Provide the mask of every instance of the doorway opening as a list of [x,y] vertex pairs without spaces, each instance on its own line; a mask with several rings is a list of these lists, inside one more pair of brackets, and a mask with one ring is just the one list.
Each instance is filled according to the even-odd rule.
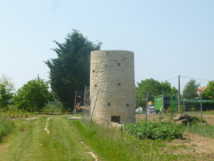
[[121,123],[120,122],[120,116],[111,116],[111,122]]

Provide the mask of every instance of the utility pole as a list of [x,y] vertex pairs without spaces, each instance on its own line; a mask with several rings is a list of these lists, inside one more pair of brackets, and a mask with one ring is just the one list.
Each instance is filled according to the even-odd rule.
[[148,104],[149,96],[149,92],[146,92],[146,116],[145,120],[147,123],[147,119],[148,115],[147,117],[148,109]]
[[183,98],[184,111],[185,111],[186,107],[185,106],[185,98]]
[[180,112],[180,75],[178,75],[178,112]]
[[74,104],[74,108],[73,112],[75,115],[76,111],[76,101],[77,93],[77,89],[75,92]]
[[201,114],[200,112],[201,118],[200,117],[201,124],[203,119],[202,114],[202,89],[200,89],[200,110]]
[[85,108],[86,104],[86,85],[85,87],[84,94],[84,98],[83,105]]

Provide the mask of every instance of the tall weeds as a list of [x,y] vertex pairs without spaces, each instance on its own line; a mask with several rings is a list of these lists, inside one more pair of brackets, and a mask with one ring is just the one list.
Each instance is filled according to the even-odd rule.
[[13,121],[9,119],[5,116],[1,116],[0,114],[0,142],[3,138],[4,137],[8,134],[11,133],[12,130],[14,129],[15,125]]
[[187,132],[193,133],[201,136],[211,138],[213,139],[214,137],[214,126],[212,125],[205,125],[195,124],[191,124],[189,128],[185,126],[183,126],[183,129]]

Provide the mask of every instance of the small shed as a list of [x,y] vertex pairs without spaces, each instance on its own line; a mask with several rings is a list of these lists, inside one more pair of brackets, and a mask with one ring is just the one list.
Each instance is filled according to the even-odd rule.
[[155,96],[154,98],[155,108],[156,112],[158,112],[163,109],[166,110],[168,110],[170,107],[172,111],[176,111],[178,107],[178,100],[177,96],[173,95],[158,95],[160,96]]

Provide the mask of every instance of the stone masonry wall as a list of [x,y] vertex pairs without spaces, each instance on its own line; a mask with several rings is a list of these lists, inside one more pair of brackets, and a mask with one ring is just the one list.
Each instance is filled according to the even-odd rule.
[[[92,51],[91,54],[90,82],[90,91],[91,107],[91,111],[92,119],[100,123],[105,123],[113,121],[123,124],[130,122],[135,122],[135,92],[134,69],[134,53],[129,51],[113,50],[108,50],[106,51]],[[97,99],[95,108],[94,109],[95,102],[95,98],[99,89],[99,93]]]

